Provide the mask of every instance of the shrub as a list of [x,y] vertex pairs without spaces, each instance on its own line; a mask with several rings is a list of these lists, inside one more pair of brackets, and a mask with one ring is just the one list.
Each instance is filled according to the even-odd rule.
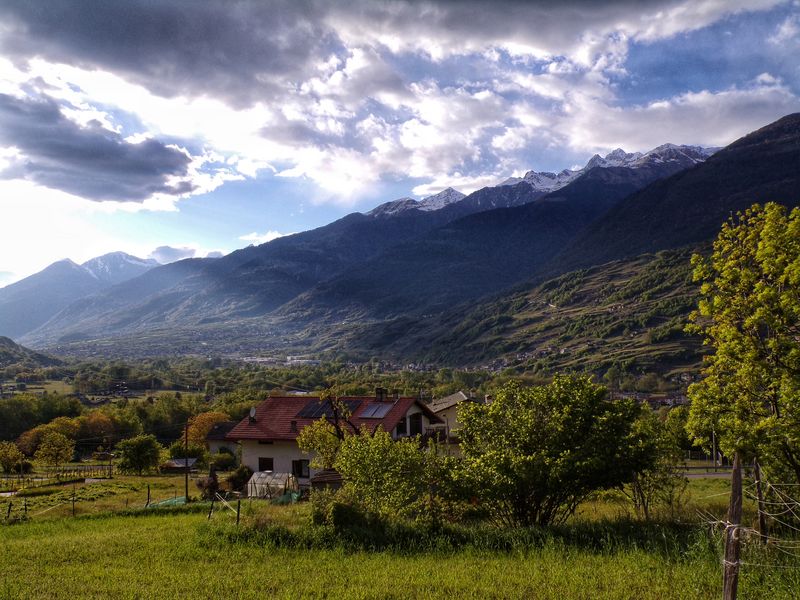
[[640,409],[633,401],[607,402],[605,389],[586,378],[575,376],[557,376],[550,385],[526,388],[511,383],[502,389],[490,405],[467,403],[459,413],[465,477],[471,482],[475,495],[485,502],[497,522],[509,525],[545,525],[562,522],[573,513],[578,504],[594,491],[616,487],[630,481],[650,457],[638,452],[637,438],[633,426]]
[[236,466],[236,458],[232,454],[220,451],[219,453],[212,455],[210,461],[214,468],[218,470],[227,471]]
[[232,491],[243,491],[249,480],[253,476],[253,471],[245,465],[240,465],[237,469],[232,472],[225,480]]

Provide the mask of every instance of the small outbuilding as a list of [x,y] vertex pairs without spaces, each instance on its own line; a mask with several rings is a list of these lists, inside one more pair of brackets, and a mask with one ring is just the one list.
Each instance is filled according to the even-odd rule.
[[168,473],[172,474],[177,473],[193,472],[197,470],[196,468],[197,458],[179,458],[177,459],[171,459],[165,462],[160,465],[160,471],[163,473]]

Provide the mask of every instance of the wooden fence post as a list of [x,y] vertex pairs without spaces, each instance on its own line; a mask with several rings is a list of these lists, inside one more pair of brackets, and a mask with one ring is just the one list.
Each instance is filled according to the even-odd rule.
[[766,544],[768,540],[768,530],[764,498],[760,465],[757,459],[754,462],[754,475],[755,479],[758,503],[759,532],[761,543]]
[[740,561],[740,529],[742,514],[742,472],[740,456],[738,452],[734,456],[733,468],[731,482],[731,494],[725,536],[725,554],[723,564],[724,569],[723,578],[723,600],[736,600],[737,596]]
[[214,497],[212,497],[209,513],[207,519],[208,520],[210,520],[212,516],[214,507]]
[[237,527],[239,526],[240,520],[241,501],[240,497],[237,501],[236,522]]

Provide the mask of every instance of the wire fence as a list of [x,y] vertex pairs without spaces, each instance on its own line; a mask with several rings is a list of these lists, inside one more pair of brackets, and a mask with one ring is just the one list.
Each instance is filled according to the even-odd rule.
[[148,482],[133,482],[117,479],[88,479],[71,485],[62,480],[61,485],[45,490],[27,488],[14,495],[0,498],[0,526],[42,519],[53,519],[79,517],[89,515],[129,515],[150,511],[154,511],[197,512],[209,511],[209,519],[221,509],[226,514],[231,514],[238,500],[238,495],[233,493],[215,493],[212,500],[199,498],[200,491],[195,484],[199,477],[195,476],[191,478],[189,491],[191,503],[187,503],[183,485],[168,479],[153,478]]
[[43,468],[29,474],[19,475],[0,474],[0,493],[11,493],[26,489],[38,488],[66,483],[78,482],[90,478],[105,479],[113,477],[114,470],[112,465],[104,464],[95,464],[93,465],[72,465],[64,467]]
[[726,519],[719,519],[707,512],[699,513],[710,529],[724,532],[725,538],[729,532],[740,541],[744,550],[743,557],[734,563],[722,562],[723,567],[737,566],[741,569],[752,568],[763,570],[789,570],[800,571],[800,501],[791,494],[799,492],[798,484],[776,484],[762,480],[763,493],[759,496],[756,482],[743,486],[742,495],[754,505],[760,526],[756,527],[741,523],[732,523]]

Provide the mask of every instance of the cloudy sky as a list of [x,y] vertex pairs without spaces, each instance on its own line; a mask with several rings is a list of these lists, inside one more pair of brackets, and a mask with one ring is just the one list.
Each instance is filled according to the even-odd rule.
[[646,150],[665,142],[711,145],[725,144],[800,107],[800,2],[796,0],[580,1],[313,1],[198,2],[189,0],[51,1],[0,0],[0,286],[26,276],[63,257],[80,262],[115,249],[164,261],[223,252],[322,225],[348,213],[403,196],[423,197],[452,186],[466,193],[530,169],[557,170],[584,163],[594,152]]

